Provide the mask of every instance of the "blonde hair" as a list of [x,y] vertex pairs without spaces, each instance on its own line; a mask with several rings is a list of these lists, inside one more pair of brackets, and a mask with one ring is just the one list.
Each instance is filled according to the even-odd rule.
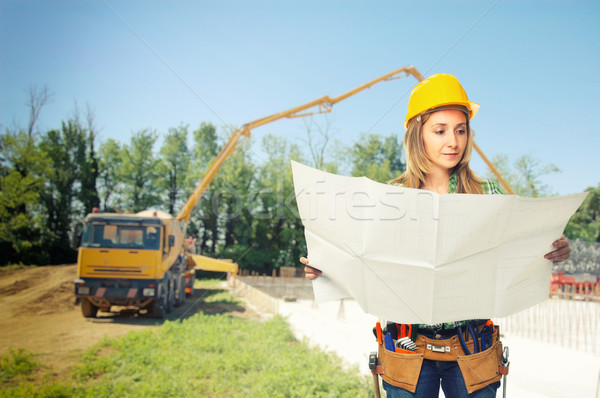
[[476,176],[474,172],[469,168],[469,162],[471,157],[473,146],[472,132],[470,128],[469,117],[469,112],[466,107],[459,105],[447,105],[431,109],[409,120],[407,130],[403,140],[406,153],[406,171],[394,180],[388,182],[411,188],[421,188],[425,183],[426,176],[432,171],[432,162],[427,155],[422,137],[422,128],[432,113],[443,110],[458,110],[462,112],[466,115],[467,131],[467,144],[462,158],[453,171],[456,175],[456,180],[457,184],[456,191],[458,193],[483,194],[482,186],[483,180]]

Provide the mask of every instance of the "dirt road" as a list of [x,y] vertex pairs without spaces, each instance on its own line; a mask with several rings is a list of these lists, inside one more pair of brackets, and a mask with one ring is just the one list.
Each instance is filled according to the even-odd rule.
[[[110,337],[122,336],[130,331],[159,326],[165,321],[129,311],[122,311],[118,313],[99,313],[96,319],[83,318],[79,305],[75,305],[75,298],[73,292],[73,282],[76,278],[76,265],[61,265],[29,268],[10,271],[0,270],[0,354],[4,355],[12,348],[24,348],[36,354],[36,360],[46,365],[49,370],[57,376],[64,375],[77,360],[79,354],[99,341],[105,336]],[[187,299],[185,304],[173,310],[166,319],[175,320],[192,315],[197,312],[227,312],[234,316],[249,318],[259,316],[244,307],[232,305],[215,305],[205,304],[202,299],[206,291],[196,289],[193,296]]]

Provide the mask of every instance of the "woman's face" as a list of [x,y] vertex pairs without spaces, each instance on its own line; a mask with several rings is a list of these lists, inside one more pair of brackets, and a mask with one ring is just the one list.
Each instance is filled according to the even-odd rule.
[[441,110],[430,115],[430,116],[423,126],[422,131],[422,137],[426,153],[429,158],[437,169],[446,172],[451,172],[454,167],[459,163],[463,156],[467,142],[467,123],[466,115],[462,112],[458,110]]

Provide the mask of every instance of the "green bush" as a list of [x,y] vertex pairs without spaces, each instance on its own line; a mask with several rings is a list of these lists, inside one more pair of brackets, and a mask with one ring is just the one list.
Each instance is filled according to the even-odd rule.
[[10,380],[15,377],[21,375],[29,375],[41,365],[37,361],[33,360],[34,354],[22,348],[15,350],[10,348],[8,355],[4,355],[0,356],[0,381],[4,382]]

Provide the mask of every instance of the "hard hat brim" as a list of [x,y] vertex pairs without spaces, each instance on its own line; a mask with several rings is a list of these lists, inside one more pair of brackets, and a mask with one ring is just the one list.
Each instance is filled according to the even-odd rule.
[[[449,105],[460,105],[464,106],[469,110],[470,114],[469,120],[473,118],[477,113],[480,107],[480,103],[470,102],[450,102],[448,103],[436,104],[435,108],[437,108]],[[430,109],[427,109],[406,119],[404,125],[406,131],[408,127],[408,122],[413,118],[419,116]],[[429,108],[432,109],[434,108]]]

